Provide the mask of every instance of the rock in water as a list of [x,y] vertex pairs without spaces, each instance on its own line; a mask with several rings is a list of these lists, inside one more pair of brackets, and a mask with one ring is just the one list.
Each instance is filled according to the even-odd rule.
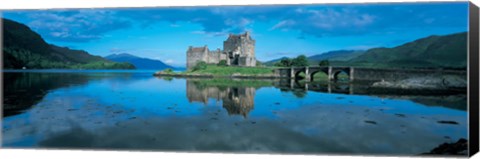
[[465,139],[461,138],[455,143],[444,143],[435,148],[429,152],[423,154],[438,155],[467,155],[468,153],[468,141]]
[[447,124],[458,125],[458,122],[454,121],[437,121],[438,123],[443,124]]
[[376,125],[377,123],[378,122],[366,120],[363,122]]
[[384,81],[376,82],[372,84],[372,87],[387,88],[411,89],[439,89],[462,88],[466,88],[467,84],[466,80],[461,77],[455,76],[427,76],[425,77],[417,77],[405,79],[397,81]]

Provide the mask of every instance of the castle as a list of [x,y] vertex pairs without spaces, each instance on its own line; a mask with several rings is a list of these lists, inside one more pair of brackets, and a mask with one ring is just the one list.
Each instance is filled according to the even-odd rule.
[[232,66],[244,66],[251,67],[256,66],[255,49],[255,40],[251,38],[250,32],[247,31],[246,33],[238,35],[230,34],[229,35],[228,39],[224,41],[223,46],[223,50],[218,49],[214,50],[210,50],[206,45],[202,47],[194,47],[190,46],[187,51],[187,69],[192,69],[198,62],[203,61],[209,64],[218,64],[220,61],[225,60],[227,65]]

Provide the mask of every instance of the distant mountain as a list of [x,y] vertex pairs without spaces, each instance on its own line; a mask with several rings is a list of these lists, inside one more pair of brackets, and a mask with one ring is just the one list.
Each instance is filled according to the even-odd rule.
[[[331,51],[307,57],[310,64],[313,65],[317,65],[318,63],[319,62],[323,60],[336,61],[348,61],[352,59],[357,57],[365,52],[366,51],[358,50],[338,50],[334,51]],[[289,57],[282,57],[280,58],[271,60],[264,63],[267,66],[272,66],[283,59],[287,58]]]
[[282,61],[280,60],[285,59],[289,57],[282,57],[280,58],[274,59],[269,61],[263,62],[263,65],[268,66],[272,66],[276,63]]
[[2,18],[3,24],[3,36],[4,40],[3,47],[3,60],[5,69],[20,69],[25,67],[29,69],[51,69],[55,68],[76,69],[133,69],[135,68],[132,64],[114,62],[104,59],[99,56],[94,56],[82,50],[73,50],[65,47],[61,47],[46,43],[40,35],[33,31],[27,26],[23,24],[7,19]]
[[103,57],[105,58],[112,61],[119,62],[127,62],[132,64],[138,69],[151,69],[162,70],[168,68],[175,69],[175,67],[168,65],[163,62],[159,60],[150,59],[146,58],[138,57],[130,54],[124,53],[120,53],[122,54],[114,54]]
[[[407,67],[454,68],[466,69],[467,61],[467,32],[462,32],[453,34],[440,36],[436,35],[423,38],[392,48],[386,48],[382,47],[378,48],[373,48],[365,51],[345,50],[332,51],[308,57],[310,65],[315,65],[322,60],[330,60],[330,65],[337,66],[352,66],[375,67],[380,67],[384,68],[391,67]],[[277,62],[286,57],[280,58],[265,62],[265,65],[272,66]]]
[[336,50],[338,51],[333,51],[327,52],[320,54],[314,55],[307,58],[311,61],[315,61],[315,62],[324,60],[335,61],[348,61],[359,56],[365,52],[366,51],[360,50]]
[[467,64],[467,32],[463,32],[459,33],[441,36],[431,36],[423,38],[392,48],[376,48],[367,50],[365,53],[347,62],[356,65],[379,67],[444,67],[465,68]]

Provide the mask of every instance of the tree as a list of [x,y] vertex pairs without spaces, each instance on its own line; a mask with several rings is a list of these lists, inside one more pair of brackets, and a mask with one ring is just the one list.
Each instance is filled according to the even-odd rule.
[[329,66],[330,65],[328,60],[323,60],[321,61],[320,61],[318,65],[321,66]]
[[286,67],[284,66],[283,66],[281,62],[278,62],[274,63],[274,66],[279,67]]
[[294,66],[308,66],[308,60],[306,56],[304,55],[299,55],[299,56],[295,58],[290,62],[292,62],[291,65]]
[[256,66],[258,67],[262,67],[263,65],[263,63],[259,61],[256,61]]
[[193,68],[192,71],[194,71],[203,70],[207,68],[207,66],[206,62],[202,61],[198,62]]
[[218,64],[216,65],[219,66],[227,66],[227,61],[225,60],[220,60]]
[[166,68],[168,69],[164,69],[163,72],[168,73],[172,73],[174,71],[170,68]]
[[279,66],[284,67],[290,67],[292,64],[292,60],[288,58],[284,58],[280,60]]

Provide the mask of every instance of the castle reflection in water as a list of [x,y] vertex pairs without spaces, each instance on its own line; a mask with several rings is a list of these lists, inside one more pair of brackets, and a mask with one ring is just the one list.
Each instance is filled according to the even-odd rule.
[[[315,92],[322,93],[335,94],[362,95],[377,96],[383,98],[398,98],[400,93],[403,99],[411,99],[415,102],[426,105],[437,105],[431,103],[437,103],[443,99],[431,98],[421,98],[414,93],[423,93],[416,90],[409,92],[399,92],[386,89],[372,89],[369,84],[335,83],[330,82],[326,83],[302,83],[298,81],[290,80],[265,81],[257,80],[243,80],[221,79],[186,79],[187,97],[190,103],[195,102],[199,102],[205,105],[209,105],[209,99],[214,99],[218,102],[221,102],[223,108],[226,109],[229,115],[241,115],[246,118],[250,112],[254,109],[254,101],[256,89],[263,87],[268,87],[272,86],[279,89],[280,91],[292,93],[297,98],[303,98],[309,93]],[[450,103],[443,102],[445,107],[460,109],[465,111],[464,102],[467,96],[458,96]]]
[[222,102],[222,106],[226,109],[229,115],[242,115],[243,117],[247,117],[249,112],[254,109],[254,100],[256,88],[252,87],[238,87],[230,86],[226,87],[216,86],[209,86],[205,84],[198,80],[190,79],[186,81],[187,95],[189,102],[199,102],[203,103],[207,105],[209,99],[215,99]]

